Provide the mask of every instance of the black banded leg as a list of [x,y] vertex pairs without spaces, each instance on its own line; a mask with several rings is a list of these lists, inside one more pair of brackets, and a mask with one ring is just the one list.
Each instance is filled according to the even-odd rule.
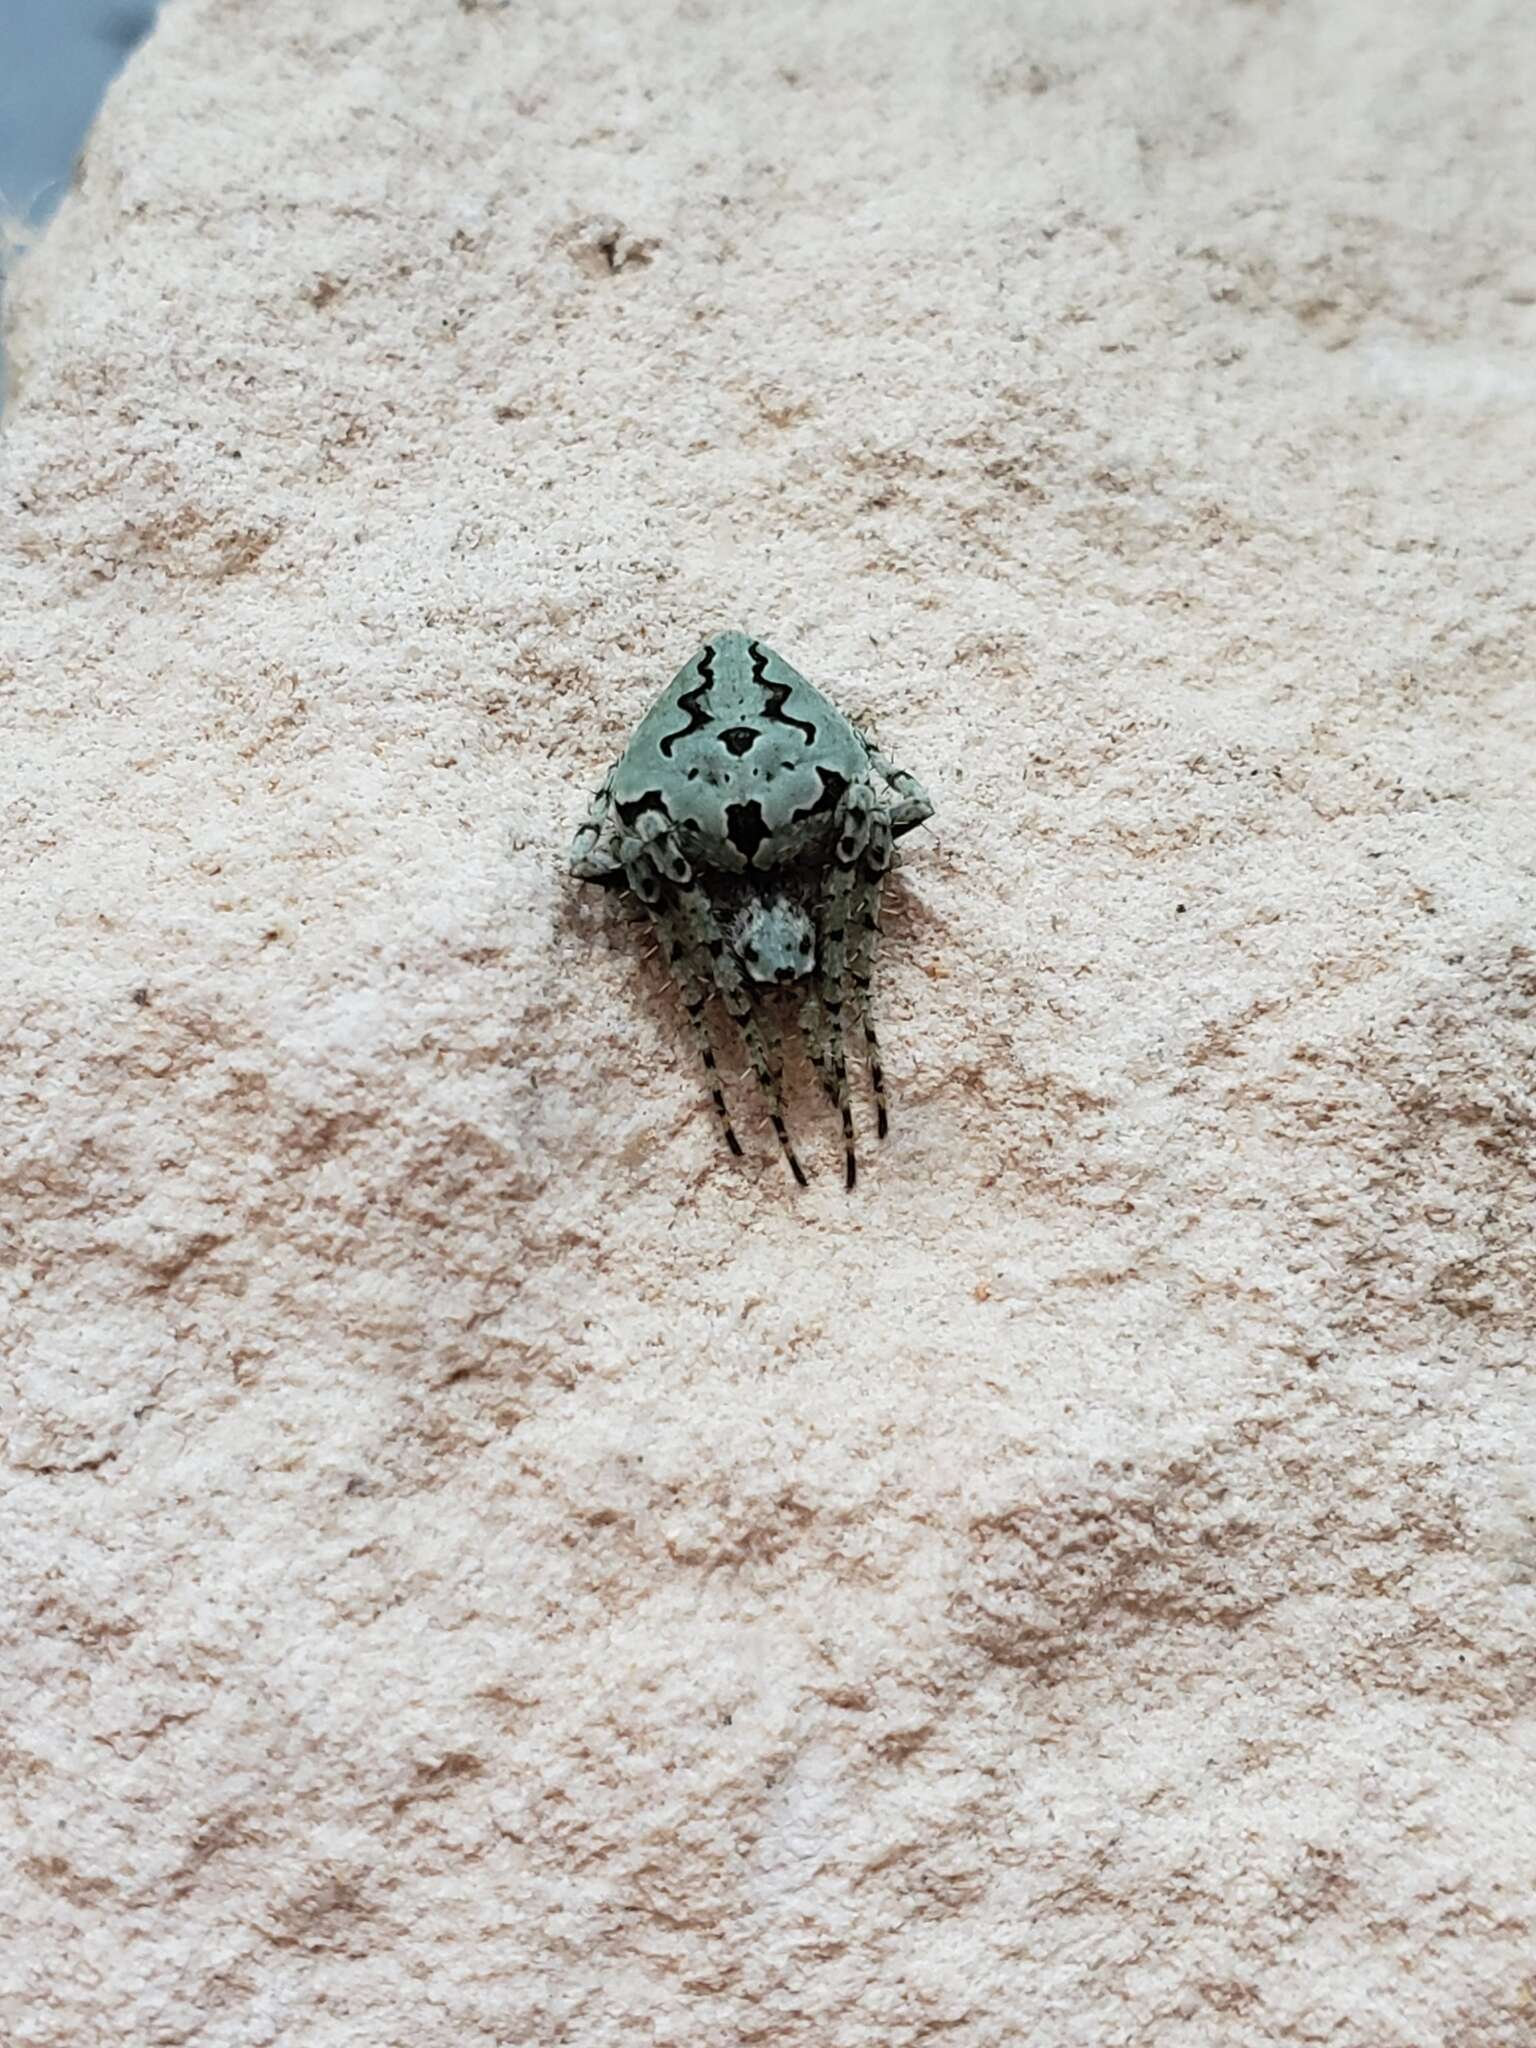
[[724,1001],[742,1033],[758,1085],[768,1104],[770,1121],[781,1152],[797,1184],[803,1187],[808,1185],[808,1178],[790,1141],[786,1126],[780,1071],[761,1028],[745,986],[738,978],[735,989],[722,991]]
[[579,878],[589,880],[607,879],[620,864],[619,852],[612,842],[610,783],[606,781],[594,795],[573,841],[569,857],[570,871]]
[[725,1099],[713,1040],[707,1020],[707,1003],[711,990],[709,981],[702,976],[685,940],[676,932],[663,909],[657,917],[658,941],[664,948],[668,965],[693,1031],[706,1075],[706,1080],[725,1142],[734,1156],[743,1154]]
[[708,896],[696,884],[679,887],[676,896],[678,926],[682,942],[695,975],[718,994],[743,1037],[758,1085],[768,1103],[770,1119],[778,1145],[798,1186],[807,1186],[807,1176],[790,1141],[786,1125],[778,1063],[761,1028],[751,995],[735,957],[726,944]]
[[845,1187],[851,1191],[856,1187],[857,1167],[854,1129],[847,1075],[841,1001],[827,1003],[829,1052],[842,1130],[845,1159]]
[[736,1134],[725,1099],[714,1046],[706,1018],[707,991],[701,988],[686,994],[685,1007],[695,1034],[706,1075],[706,1079],[725,1141],[733,1155],[742,1157],[742,1147]]
[[853,1010],[862,1028],[877,1116],[877,1135],[882,1141],[888,1136],[889,1122],[881,1054],[872,1014],[871,989],[875,954],[880,932],[880,904],[884,874],[878,871],[865,877],[855,893],[849,963]]
[[824,1058],[831,1082],[830,1091],[840,1114],[845,1156],[845,1186],[852,1191],[857,1179],[855,1140],[847,1075],[843,1014],[845,993],[849,986],[849,922],[852,914],[855,869],[841,860],[832,870],[826,894],[825,923],[821,947],[821,983],[818,996],[826,1019]]
[[883,1142],[888,1136],[889,1122],[880,1049],[872,1021],[866,1011],[863,1022],[866,1050],[876,1106],[877,1120],[877,1136]]
[[684,914],[679,897],[679,873],[686,888],[687,869],[674,847],[662,834],[654,833],[647,839],[628,833],[622,841],[625,876],[652,923],[696,1039],[714,1106],[728,1149],[738,1158],[743,1154],[724,1096],[715,1048],[707,1020],[707,1003],[714,986],[707,950],[701,951],[694,940],[693,920]]
[[932,801],[922,783],[908,771],[898,768],[878,749],[869,744],[867,737],[864,742],[872,767],[901,800],[888,811],[891,835],[899,837],[932,817],[934,807]]
[[798,1019],[802,1037],[815,1072],[830,1100],[836,1105],[836,1089],[828,1057],[828,1028],[826,1014],[819,991],[812,985],[802,1002]]

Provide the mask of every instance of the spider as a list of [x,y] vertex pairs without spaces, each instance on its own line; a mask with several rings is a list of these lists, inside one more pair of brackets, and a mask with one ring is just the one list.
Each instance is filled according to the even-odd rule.
[[723,1091],[706,1005],[716,996],[741,1033],[782,1154],[799,1186],[808,1179],[787,1132],[782,1085],[782,1042],[768,1001],[775,991],[799,991],[799,1026],[814,1069],[841,1118],[847,1189],[855,1187],[857,1168],[844,1036],[860,1029],[871,1073],[880,1139],[889,1130],[884,1080],[870,1000],[881,896],[895,840],[932,816],[933,805],[917,778],[891,764],[826,698],[761,641],[733,631],[708,640],[653,705],[596,794],[571,846],[570,869],[578,879],[629,886],[652,924],[695,1032],[724,1139],[733,1154],[742,1154]]

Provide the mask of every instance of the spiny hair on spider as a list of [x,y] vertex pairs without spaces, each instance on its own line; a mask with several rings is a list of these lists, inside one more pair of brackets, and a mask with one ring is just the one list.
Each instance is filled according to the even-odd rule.
[[716,999],[740,1034],[786,1165],[801,1186],[808,1178],[788,1134],[783,1102],[783,1042],[775,1004],[798,992],[798,1022],[810,1061],[841,1122],[847,1187],[855,1186],[857,1169],[846,1042],[857,1031],[869,1066],[881,1139],[889,1130],[883,1070],[870,1002],[883,894],[896,840],[933,815],[929,795],[765,643],[740,632],[723,632],[706,641],[652,705],[595,795],[571,846],[570,869],[580,880],[628,888],[655,930],[696,1038],[722,1135],[733,1154],[741,1151],[723,1089],[709,1012]]

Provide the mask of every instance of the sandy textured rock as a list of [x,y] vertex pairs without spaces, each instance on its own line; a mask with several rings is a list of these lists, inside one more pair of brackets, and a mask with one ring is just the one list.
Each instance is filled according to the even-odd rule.
[[[1515,1],[1027,8],[368,0],[176,0],[109,99],[78,186],[14,294],[3,536],[5,1481],[3,1698],[8,1804],[0,2031],[16,2046],[711,2048],[1218,2048],[1525,2048],[1536,2036],[1536,1520],[1529,1365],[1536,1304],[1530,470],[1536,303],[1527,221],[1533,28]],[[745,1168],[723,1155],[677,1014],[612,902],[563,879],[570,829],[639,711],[710,626],[758,629],[931,782],[941,814],[908,865],[883,985],[895,1129],[850,1201],[826,1117],[797,1101],[818,1179],[797,1199],[761,1136]]]

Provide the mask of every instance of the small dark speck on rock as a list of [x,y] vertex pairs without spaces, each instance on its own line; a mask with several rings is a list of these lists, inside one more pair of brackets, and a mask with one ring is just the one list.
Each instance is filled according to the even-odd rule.
[[148,1007],[151,999],[149,987],[141,986],[132,991],[131,1001],[138,1007]]

